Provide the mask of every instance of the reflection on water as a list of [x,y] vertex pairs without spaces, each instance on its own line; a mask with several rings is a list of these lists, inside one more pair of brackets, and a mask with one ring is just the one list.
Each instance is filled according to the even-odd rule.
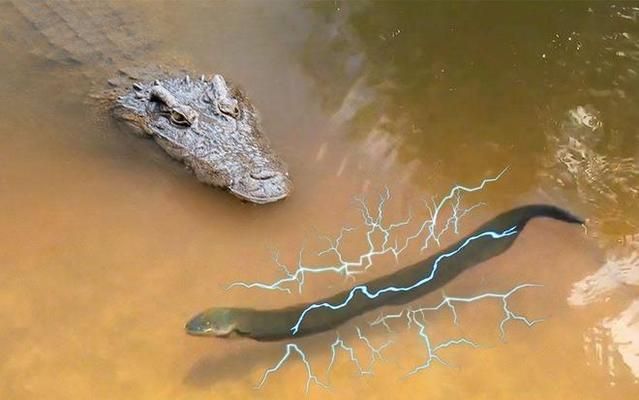
[[639,359],[637,358],[639,346],[639,304],[637,299],[631,300],[639,291],[635,289],[639,286],[639,243],[631,238],[624,246],[608,249],[608,257],[601,268],[574,284],[567,303],[577,307],[582,307],[601,302],[607,302],[620,292],[628,291],[630,295],[628,300],[617,309],[626,308],[618,314],[604,318],[584,333],[585,350],[611,375],[611,383],[615,383],[618,370],[624,371],[617,365],[619,357],[635,377],[639,377]]
[[596,109],[591,106],[578,106],[566,113],[564,120],[558,126],[556,134],[549,136],[548,143],[549,153],[546,157],[545,166],[540,172],[541,177],[551,181],[545,186],[557,196],[574,196],[574,202],[590,215],[590,227],[593,235],[601,240],[618,241],[621,237],[635,233],[638,229],[635,210],[631,209],[625,212],[623,205],[635,203],[639,196],[639,165],[634,157],[625,157],[617,156],[612,152],[598,151],[597,146],[605,140],[606,128]]
[[[374,363],[374,377],[360,377],[346,355],[337,358],[330,376],[331,392],[313,386],[307,397],[356,397],[514,398],[631,398],[637,395],[637,262],[633,239],[637,235],[638,133],[638,8],[629,3],[579,2],[559,3],[331,2],[247,1],[234,2],[114,2],[133,34],[148,37],[153,48],[117,50],[134,57],[88,57],[60,64],[59,40],[47,41],[16,11],[29,5],[0,2],[0,107],[6,111],[0,124],[0,217],[4,229],[0,233],[0,352],[0,399],[112,398],[116,399],[300,398],[307,374],[301,362],[291,361],[257,393],[253,388],[263,372],[282,356],[283,344],[204,340],[185,336],[182,326],[193,313],[212,305],[276,307],[324,296],[352,283],[339,279],[309,280],[303,295],[224,289],[232,281],[270,281],[281,271],[270,261],[270,247],[278,248],[283,263],[295,266],[300,247],[316,244],[318,233],[333,234],[358,220],[352,197],[364,193],[371,200],[387,186],[393,195],[387,218],[397,221],[458,182],[472,184],[509,166],[506,176],[472,200],[489,203],[464,218],[461,234],[512,205],[536,201],[556,202],[589,218],[588,236],[551,221],[534,221],[509,252],[463,275],[446,288],[446,294],[466,296],[483,291],[505,291],[522,282],[543,283],[543,287],[517,294],[512,305],[521,313],[546,319],[535,327],[509,326],[506,343],[498,340],[499,307],[484,303],[460,311],[461,329],[454,326],[445,312],[427,320],[436,341],[463,333],[488,346],[475,350],[458,347],[441,355],[458,369],[436,365],[406,380],[397,374],[419,361],[414,331],[398,328],[394,341],[410,352],[386,352]],[[252,206],[200,184],[149,141],[141,140],[115,125],[88,97],[114,69],[157,61],[185,64],[205,73],[221,72],[242,86],[261,112],[266,133],[289,166],[296,190],[289,200],[267,207]],[[321,367],[329,363],[331,335],[299,341],[310,358]],[[416,251],[403,259],[379,258],[370,276],[421,257]],[[108,4],[92,8],[81,2],[88,21],[109,15]],[[67,11],[59,16],[71,24],[79,21],[72,4],[63,2]],[[380,347],[388,337],[383,332],[369,336],[372,344]],[[341,332],[348,344],[359,341],[355,332]],[[361,250],[356,242],[344,244],[355,255]],[[420,304],[442,299],[437,293]],[[126,48],[128,40],[110,42]]]

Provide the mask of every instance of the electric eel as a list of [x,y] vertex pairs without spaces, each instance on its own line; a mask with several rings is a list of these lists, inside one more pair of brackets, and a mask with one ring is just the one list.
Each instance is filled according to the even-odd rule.
[[510,210],[498,215],[455,243],[422,261],[328,297],[311,302],[275,309],[230,308],[218,307],[208,309],[192,318],[186,325],[186,332],[191,335],[227,338],[239,336],[259,341],[275,341],[298,338],[331,330],[357,316],[381,307],[404,305],[440,288],[468,269],[500,254],[509,249],[529,221],[537,217],[546,217],[570,223],[584,224],[583,220],[560,208],[549,205],[527,205]]

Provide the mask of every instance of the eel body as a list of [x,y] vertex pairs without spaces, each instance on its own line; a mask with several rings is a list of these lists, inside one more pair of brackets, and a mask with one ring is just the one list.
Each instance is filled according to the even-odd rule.
[[455,243],[422,261],[323,299],[278,309],[263,310],[244,308],[229,308],[217,307],[208,309],[192,318],[186,325],[186,330],[189,335],[223,337],[241,336],[259,341],[275,341],[299,338],[333,329],[353,318],[375,309],[406,304],[440,288],[468,269],[500,254],[509,249],[529,221],[537,217],[546,217],[570,223],[583,224],[583,220],[558,207],[549,205],[527,205],[510,210],[498,215]]

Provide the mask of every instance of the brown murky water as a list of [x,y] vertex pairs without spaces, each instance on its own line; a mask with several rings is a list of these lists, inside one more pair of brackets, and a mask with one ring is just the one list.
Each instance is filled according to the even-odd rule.
[[[147,61],[178,57],[200,72],[221,72],[243,86],[262,114],[264,128],[289,167],[296,186],[291,198],[265,208],[242,203],[222,191],[205,187],[151,143],[121,130],[97,107],[86,102],[93,81],[99,82],[104,65],[63,66],[34,54],[41,43],[33,32],[14,33],[18,17],[11,5],[1,4],[0,125],[0,399],[152,399],[307,398],[630,399],[639,396],[639,261],[637,257],[638,124],[639,8],[630,3],[460,3],[225,1],[114,3],[115,7],[140,19],[130,28],[153,40]],[[314,256],[328,244],[320,235],[337,236],[343,226],[359,226],[344,243],[344,254],[354,260],[362,253],[364,228],[353,198],[363,195],[373,209],[386,186],[391,193],[384,222],[401,221],[411,208],[414,222],[398,234],[406,236],[429,214],[421,201],[444,195],[457,183],[472,186],[508,167],[506,175],[482,191],[465,196],[462,204],[487,203],[462,219],[462,234],[505,208],[533,201],[557,203],[589,218],[589,232],[548,220],[533,221],[510,251],[464,274],[446,288],[446,295],[460,297],[506,291],[524,282],[544,285],[521,290],[507,300],[514,311],[541,322],[531,327],[508,321],[505,340],[500,340],[501,303],[495,299],[459,306],[459,326],[455,326],[448,308],[426,315],[426,328],[433,345],[464,336],[481,345],[477,348],[464,344],[439,350],[430,367],[410,376],[406,375],[429,357],[416,326],[397,321],[392,333],[368,325],[379,315],[366,315],[338,331],[366,369],[372,363],[372,375],[361,376],[346,352],[341,352],[327,375],[335,332],[298,341],[317,378],[331,389],[312,384],[306,396],[307,371],[296,353],[257,390],[262,375],[283,357],[286,343],[269,344],[196,338],[185,335],[183,325],[194,313],[213,305],[276,307],[324,296],[353,284],[337,275],[307,276],[303,293],[225,288],[231,281],[275,281],[284,275],[270,257],[276,247],[281,261],[294,269],[302,246],[307,266],[336,263],[335,258]],[[369,273],[356,278],[360,282],[423,257],[415,243],[395,262],[389,254],[375,258]],[[377,359],[357,333],[357,326],[374,347],[392,340]],[[439,292],[412,305],[435,305],[442,299]],[[449,244],[456,238],[452,231],[442,241]]]

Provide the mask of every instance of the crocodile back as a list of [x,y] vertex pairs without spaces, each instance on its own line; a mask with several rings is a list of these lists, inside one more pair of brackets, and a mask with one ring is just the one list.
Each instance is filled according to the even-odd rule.
[[142,22],[126,4],[106,1],[64,0],[42,0],[36,1],[16,0],[0,1],[3,17],[3,36],[47,61],[66,65],[80,64],[117,65],[122,63],[129,64],[147,50],[151,42],[134,30]]

